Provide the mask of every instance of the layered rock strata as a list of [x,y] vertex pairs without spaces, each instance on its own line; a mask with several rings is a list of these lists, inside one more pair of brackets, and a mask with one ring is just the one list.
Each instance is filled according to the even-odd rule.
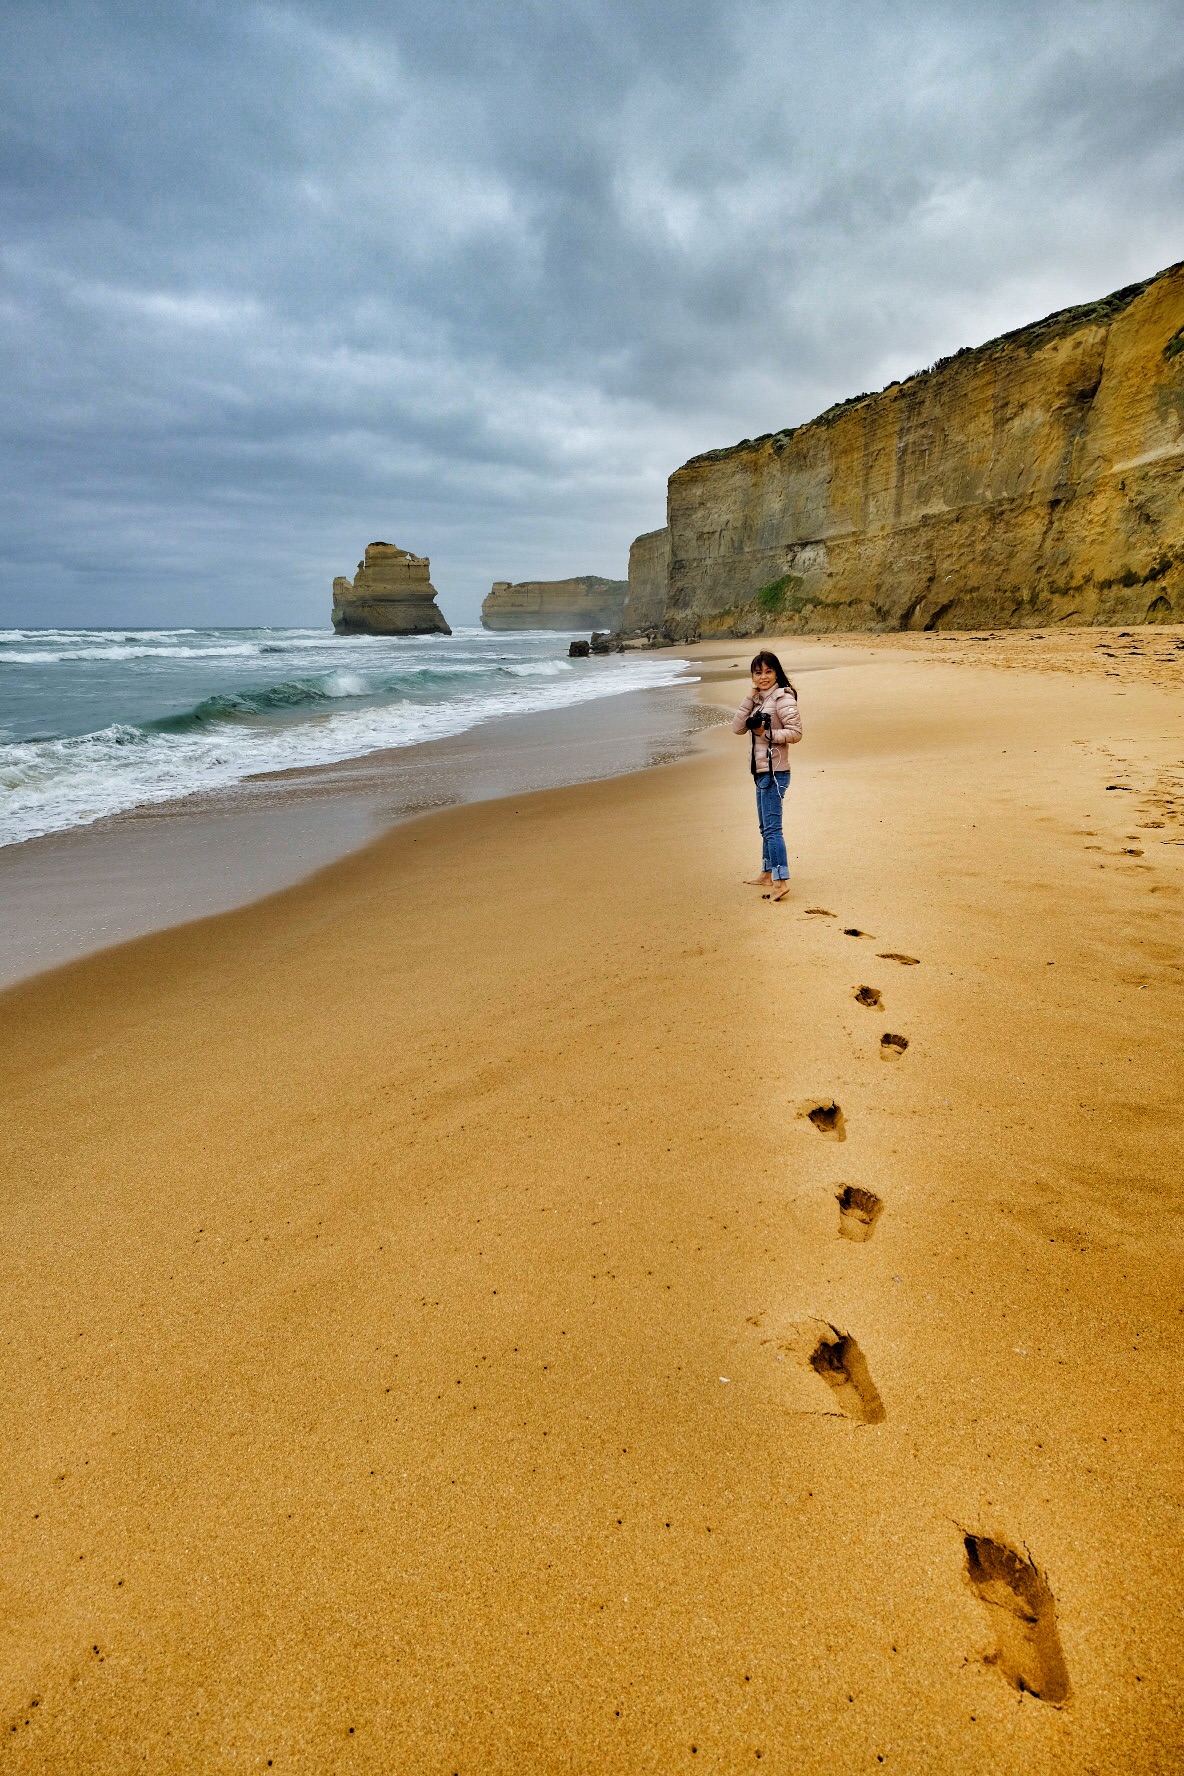
[[334,579],[332,618],[334,630],[340,634],[414,635],[433,633],[451,634],[451,629],[436,604],[437,593],[430,581],[430,561],[381,540],[368,545],[352,584],[344,575]]
[[482,604],[481,622],[489,630],[522,630],[539,629],[564,631],[619,628],[628,588],[628,583],[589,575],[552,582],[496,582]]
[[1184,620],[1184,264],[1151,279],[962,352],[880,393],[843,402],[808,424],[693,458],[672,476],[667,494],[671,549],[664,626],[675,640],[697,633],[741,636],[763,630],[927,629]]
[[627,635],[659,631],[664,623],[670,555],[670,533],[667,527],[637,536],[630,548],[628,574],[628,592],[621,621],[621,630]]

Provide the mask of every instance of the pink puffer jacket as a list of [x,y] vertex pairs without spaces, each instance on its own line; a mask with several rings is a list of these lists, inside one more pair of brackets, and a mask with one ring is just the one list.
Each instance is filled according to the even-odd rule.
[[[733,720],[733,733],[744,734],[748,717],[756,710],[766,713],[772,718],[772,769],[778,772],[789,768],[788,747],[802,739],[803,733],[799,709],[795,695],[788,689],[775,686],[763,695],[753,691],[742,703]],[[768,750],[765,733],[761,731],[756,734],[755,759],[758,772],[768,771]]]

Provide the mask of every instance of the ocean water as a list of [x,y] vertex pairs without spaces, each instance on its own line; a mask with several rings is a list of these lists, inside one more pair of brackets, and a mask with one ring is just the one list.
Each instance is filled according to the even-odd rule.
[[674,683],[689,663],[663,655],[630,654],[576,661],[567,658],[568,636],[548,633],[490,634],[478,628],[459,629],[452,637],[339,637],[320,629],[152,629],[148,630],[0,630],[0,845],[13,845],[142,806],[229,787],[254,775],[325,764],[461,733],[500,716],[531,713]]

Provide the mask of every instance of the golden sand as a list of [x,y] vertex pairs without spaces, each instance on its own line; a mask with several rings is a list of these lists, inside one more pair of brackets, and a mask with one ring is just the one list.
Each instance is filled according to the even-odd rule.
[[[740,883],[755,859],[745,747],[722,730],[690,761],[625,779],[430,815],[267,902],[72,964],[0,998],[3,1079],[4,1766],[20,1772],[674,1772],[1165,1772],[1181,1763],[1180,1556],[1182,712],[1178,694],[1084,650],[1073,669],[1042,669],[1035,641],[998,648],[943,637],[915,646],[789,642],[806,721],[787,812],[794,894],[776,907]],[[736,702],[749,647],[703,648],[706,697]]]

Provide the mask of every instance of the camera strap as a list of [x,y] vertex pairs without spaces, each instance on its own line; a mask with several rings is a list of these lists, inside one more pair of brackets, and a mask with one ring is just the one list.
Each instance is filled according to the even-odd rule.
[[762,708],[760,712],[766,735],[767,761],[765,772],[758,773],[756,762],[756,739],[757,729],[750,727],[750,772],[755,782],[762,787],[768,787],[763,781],[765,774],[774,785],[776,781],[773,769],[772,752],[772,722],[768,712]]

